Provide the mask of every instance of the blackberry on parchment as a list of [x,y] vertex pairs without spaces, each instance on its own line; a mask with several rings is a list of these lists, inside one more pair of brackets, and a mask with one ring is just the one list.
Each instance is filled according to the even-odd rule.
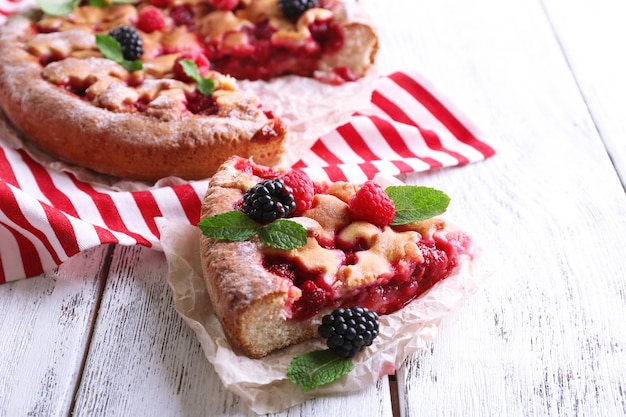
[[378,314],[363,307],[355,306],[355,307],[335,309],[331,314],[325,315],[322,319],[322,323],[318,328],[318,332],[320,336],[327,339],[327,344],[328,348],[343,357],[350,358],[367,346],[371,345],[374,339],[378,336],[379,330]]

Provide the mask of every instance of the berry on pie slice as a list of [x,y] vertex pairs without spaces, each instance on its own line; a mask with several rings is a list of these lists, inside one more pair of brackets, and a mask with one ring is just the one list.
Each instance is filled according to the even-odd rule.
[[59,15],[44,6],[56,3],[66,6],[72,1],[39,1],[50,14],[37,10],[11,17],[0,29],[0,108],[24,136],[53,157],[109,175],[152,181],[172,175],[188,179],[208,178],[231,155],[253,157],[259,164],[274,165],[280,163],[285,150],[286,126],[279,116],[264,108],[260,98],[239,88],[237,79],[266,80],[291,74],[332,84],[346,83],[364,77],[373,64],[379,41],[372,27],[353,14],[346,3],[336,0],[232,0],[140,0],[136,2],[106,2],[101,8],[83,1],[67,15]]
[[[343,312],[353,308],[361,314],[367,311],[380,315],[396,312],[430,289],[436,283],[455,273],[462,263],[472,258],[474,249],[471,237],[440,218],[421,213],[406,204],[410,194],[402,190],[427,187],[393,187],[385,189],[370,181],[360,185],[343,182],[312,182],[304,172],[266,167],[240,157],[230,157],[210,180],[202,209],[200,253],[205,283],[216,314],[233,344],[250,357],[259,358],[284,347],[317,337],[323,317],[335,311]],[[344,349],[346,357],[352,355],[375,335],[349,330],[365,340],[347,343],[334,333],[343,333],[347,329],[326,329],[321,325],[321,336],[332,339],[333,348]],[[444,211],[449,199],[438,190],[426,189],[442,195],[440,206]],[[225,224],[220,220],[235,214],[239,220]],[[294,242],[302,236],[301,243],[284,245],[285,241]],[[246,215],[256,209],[254,220]],[[286,229],[285,222],[296,226]],[[246,228],[250,232],[241,237]],[[433,206],[432,198],[427,205]]]

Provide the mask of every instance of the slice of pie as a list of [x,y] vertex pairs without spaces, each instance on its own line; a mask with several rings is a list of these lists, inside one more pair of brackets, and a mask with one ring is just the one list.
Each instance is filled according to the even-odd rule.
[[[301,171],[270,168],[256,164],[247,158],[231,157],[212,178],[203,203],[201,227],[203,231],[200,247],[204,278],[214,310],[230,340],[247,355],[253,358],[263,357],[276,350],[317,336],[321,317],[339,307],[361,306],[381,314],[388,314],[399,310],[443,279],[455,272],[464,261],[472,258],[474,248],[469,235],[449,225],[441,218],[396,223],[398,212],[380,187],[369,181],[360,186],[344,182],[314,183]],[[207,230],[210,221],[223,219],[232,214],[239,214],[228,225],[239,233],[249,217],[260,226],[259,231],[251,236],[218,237]],[[278,238],[267,238],[267,225],[274,226],[278,221],[295,223],[303,228],[303,241],[297,246],[282,247],[282,238],[291,239],[291,231]],[[224,225],[218,221],[211,226],[215,230]]]
[[[264,109],[259,98],[238,88],[236,79],[265,80],[290,74],[335,84],[353,81],[365,75],[373,64],[378,42],[373,28],[350,12],[351,8],[339,1],[234,0],[142,0],[132,4],[123,2],[97,7],[84,2],[64,16],[53,16],[38,10],[10,18],[0,29],[0,108],[24,135],[42,149],[57,158],[109,175],[151,181],[172,175],[188,179],[205,178],[213,174],[220,164],[231,155],[252,156],[259,164],[276,165],[281,161],[287,134],[285,126],[278,115]],[[96,36],[115,39],[121,50],[122,58],[104,48]],[[210,88],[199,88],[206,80],[210,80]]]

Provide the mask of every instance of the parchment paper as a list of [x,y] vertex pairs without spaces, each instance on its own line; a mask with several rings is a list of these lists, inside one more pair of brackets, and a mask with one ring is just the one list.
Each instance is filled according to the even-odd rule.
[[278,412],[318,396],[350,394],[375,384],[383,376],[393,373],[409,355],[428,346],[435,336],[441,320],[445,315],[462,305],[466,299],[474,293],[489,273],[481,264],[479,250],[458,268],[452,276],[438,283],[427,293],[400,311],[380,318],[380,334],[371,347],[361,352],[353,358],[354,370],[336,381],[308,392],[301,391],[299,387],[288,380],[286,374],[288,364],[295,355],[325,348],[323,340],[311,340],[270,355],[262,359],[251,359],[231,347],[213,310],[202,277],[202,270],[199,252],[199,229],[188,224],[175,222],[159,217],[157,222],[162,238],[162,244],[168,263],[167,280],[172,290],[176,310],[197,335],[208,361],[212,363],[224,386],[238,395],[255,412],[259,414]]

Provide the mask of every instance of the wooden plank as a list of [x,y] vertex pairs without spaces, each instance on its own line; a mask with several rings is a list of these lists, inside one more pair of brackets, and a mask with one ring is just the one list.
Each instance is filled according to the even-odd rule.
[[[130,248],[116,248],[111,271],[104,294],[76,405],[73,411],[75,416],[92,415],[120,416],[139,415],[188,416],[215,416],[219,415],[242,416],[254,415],[236,396],[225,389],[211,365],[207,361],[194,334],[175,311],[171,293],[165,279],[167,265],[162,253],[140,247]],[[338,415],[391,416],[391,406],[386,378],[376,387],[354,396],[326,398],[310,402],[279,415]]]
[[0,286],[0,376],[0,416],[64,416],[68,415],[89,340],[94,312],[101,292],[101,271],[106,270],[109,247],[98,247],[73,257],[54,271],[45,275]]
[[626,3],[609,0],[590,1],[545,0],[545,7],[557,37],[578,84],[601,137],[605,143],[614,164],[623,182],[626,186],[626,122],[624,116],[626,112],[626,77],[626,60],[621,52],[626,35],[626,27],[622,19],[626,12]]
[[411,9],[406,3],[365,1],[380,22],[394,21],[393,27],[381,25],[382,40],[396,48],[393,54],[380,54],[387,69],[402,64],[420,69],[483,129],[498,152],[495,157],[482,163],[409,177],[410,182],[419,182],[445,190],[452,198],[449,216],[470,229],[483,247],[495,272],[483,289],[462,309],[445,319],[431,350],[414,356],[398,374],[402,416],[441,416],[624,415],[626,408],[626,328],[617,322],[626,315],[626,298],[623,236],[626,232],[626,197],[573,76],[539,2],[478,0],[473,2],[446,1],[418,3]]

